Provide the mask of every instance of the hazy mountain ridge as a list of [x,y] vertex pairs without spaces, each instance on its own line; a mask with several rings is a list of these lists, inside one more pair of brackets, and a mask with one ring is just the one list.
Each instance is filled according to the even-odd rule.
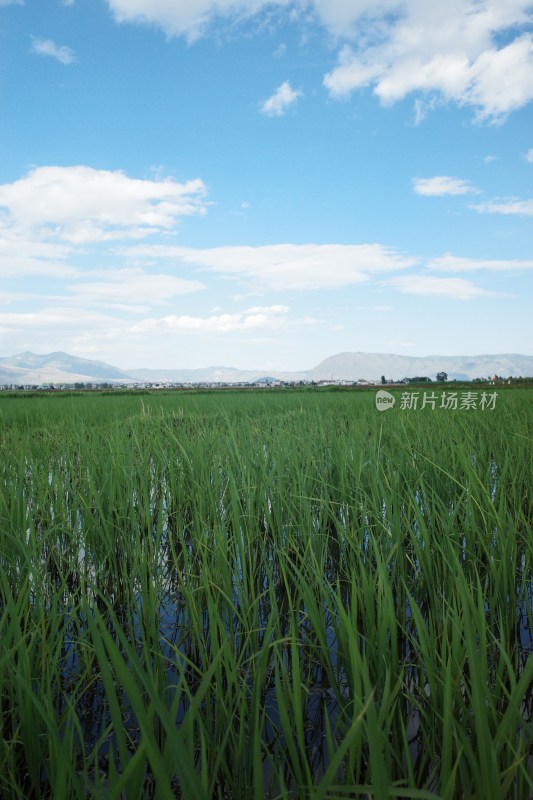
[[[197,369],[179,369],[175,370],[151,369],[145,370],[141,369],[128,371],[130,375],[134,376],[136,380],[156,382],[163,382],[167,381],[188,383],[211,382],[233,383],[250,382],[266,377],[267,372],[258,370],[242,370],[235,368],[217,366]],[[306,372],[282,372],[268,370],[268,376],[280,380],[302,380],[309,379]]]
[[235,383],[252,382],[267,377],[286,381],[359,380],[379,381],[383,375],[389,380],[426,376],[435,379],[437,372],[446,372],[449,380],[465,380],[496,375],[518,377],[533,376],[533,356],[510,354],[463,356],[445,356],[433,355],[422,357],[404,356],[391,354],[347,352],[337,354],[324,360],[312,369],[295,372],[282,371],[240,370],[236,368],[218,366],[195,369],[147,369],[123,370],[103,362],[80,358],[61,352],[40,355],[30,352],[0,358],[0,385],[34,385],[83,382],[88,383],[162,383],[166,382],[185,383]]
[[104,362],[80,358],[61,352],[40,355],[29,351],[24,353],[0,359],[0,384],[24,384],[39,385],[51,383],[94,382],[122,382],[131,381],[128,375],[121,370]]
[[446,372],[450,380],[469,380],[479,377],[491,377],[496,374],[508,377],[533,376],[533,356],[513,354],[450,356],[433,355],[422,357],[406,356],[391,354],[352,353],[352,352],[336,354],[324,360],[308,373],[316,380],[338,379],[355,380],[362,378],[368,380],[380,380],[382,375],[391,380],[398,380],[420,376],[427,376],[434,380],[438,372]]

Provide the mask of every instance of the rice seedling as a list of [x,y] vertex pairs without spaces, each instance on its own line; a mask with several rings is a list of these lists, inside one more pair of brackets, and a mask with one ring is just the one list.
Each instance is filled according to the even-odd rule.
[[486,412],[437,409],[376,413],[372,392],[236,392],[0,397],[0,796],[7,798],[254,798],[510,798],[524,800],[532,793],[533,582],[531,400],[528,390],[501,390],[497,408]]

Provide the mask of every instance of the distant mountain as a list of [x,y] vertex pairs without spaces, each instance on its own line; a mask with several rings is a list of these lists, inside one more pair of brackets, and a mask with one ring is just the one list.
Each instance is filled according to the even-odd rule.
[[103,362],[79,358],[62,352],[40,355],[28,352],[10,357],[0,358],[0,384],[8,384],[39,385],[52,383],[97,382],[126,382],[131,380],[126,373]]
[[469,380],[479,377],[501,375],[506,377],[533,376],[533,357],[516,354],[469,356],[442,356],[412,357],[389,354],[375,354],[346,352],[329,357],[310,370],[295,372],[273,371],[267,377],[264,372],[221,367],[212,367],[195,370],[130,370],[129,374],[138,380],[187,382],[192,383],[217,381],[230,383],[274,379],[298,381],[345,380],[349,381],[366,380],[379,382],[383,375],[389,380],[427,376],[434,380],[438,372],[446,372],[449,380]]
[[471,356],[443,356],[435,355],[424,357],[414,357],[386,354],[353,353],[349,352],[329,357],[307,373],[313,380],[338,379],[353,380],[362,379],[379,381],[382,375],[391,380],[427,376],[434,380],[438,372],[446,372],[449,380],[471,380],[478,377],[487,377],[497,375],[508,377],[533,376],[533,357],[516,354],[483,355]]
[[326,359],[310,370],[298,372],[244,370],[219,366],[196,369],[139,369],[124,371],[103,362],[79,358],[62,352],[40,355],[28,352],[0,359],[0,384],[35,385],[83,382],[98,383],[104,382],[125,384],[142,382],[159,383],[171,382],[182,383],[229,383],[256,382],[269,383],[276,379],[291,381],[366,380],[379,382],[383,375],[389,380],[426,376],[435,379],[437,372],[446,372],[449,380],[468,380],[496,375],[519,377],[533,376],[533,356],[510,354],[467,356],[444,356],[410,357],[391,354],[341,353]]
[[270,380],[301,380],[308,379],[305,372],[298,373],[288,372],[274,372],[267,376],[264,371],[244,370],[229,367],[215,366],[198,369],[142,369],[130,370],[128,374],[138,381],[160,382],[197,383],[209,382],[232,383],[250,382]]

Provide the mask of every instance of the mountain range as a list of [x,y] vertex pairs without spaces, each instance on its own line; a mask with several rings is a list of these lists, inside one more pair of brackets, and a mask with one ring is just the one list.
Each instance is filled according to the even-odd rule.
[[196,369],[135,369],[125,371],[105,363],[76,357],[62,352],[41,355],[29,352],[0,358],[0,385],[30,385],[59,384],[80,382],[97,384],[102,382],[117,384],[174,382],[179,383],[239,383],[275,379],[290,381],[358,380],[379,381],[383,375],[390,381],[423,376],[435,379],[437,372],[446,372],[449,380],[468,380],[496,375],[507,377],[533,377],[533,356],[510,354],[459,356],[438,356],[414,357],[390,354],[344,352],[327,358],[311,369],[297,372],[248,370],[219,366]]

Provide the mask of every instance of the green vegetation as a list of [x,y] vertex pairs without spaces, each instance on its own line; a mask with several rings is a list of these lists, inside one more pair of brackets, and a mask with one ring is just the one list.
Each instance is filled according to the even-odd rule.
[[193,800],[283,798],[528,798],[531,792],[532,632],[533,479],[531,391],[500,389],[495,410],[375,410],[373,392],[218,393],[0,398],[0,797],[5,798],[189,798]]

